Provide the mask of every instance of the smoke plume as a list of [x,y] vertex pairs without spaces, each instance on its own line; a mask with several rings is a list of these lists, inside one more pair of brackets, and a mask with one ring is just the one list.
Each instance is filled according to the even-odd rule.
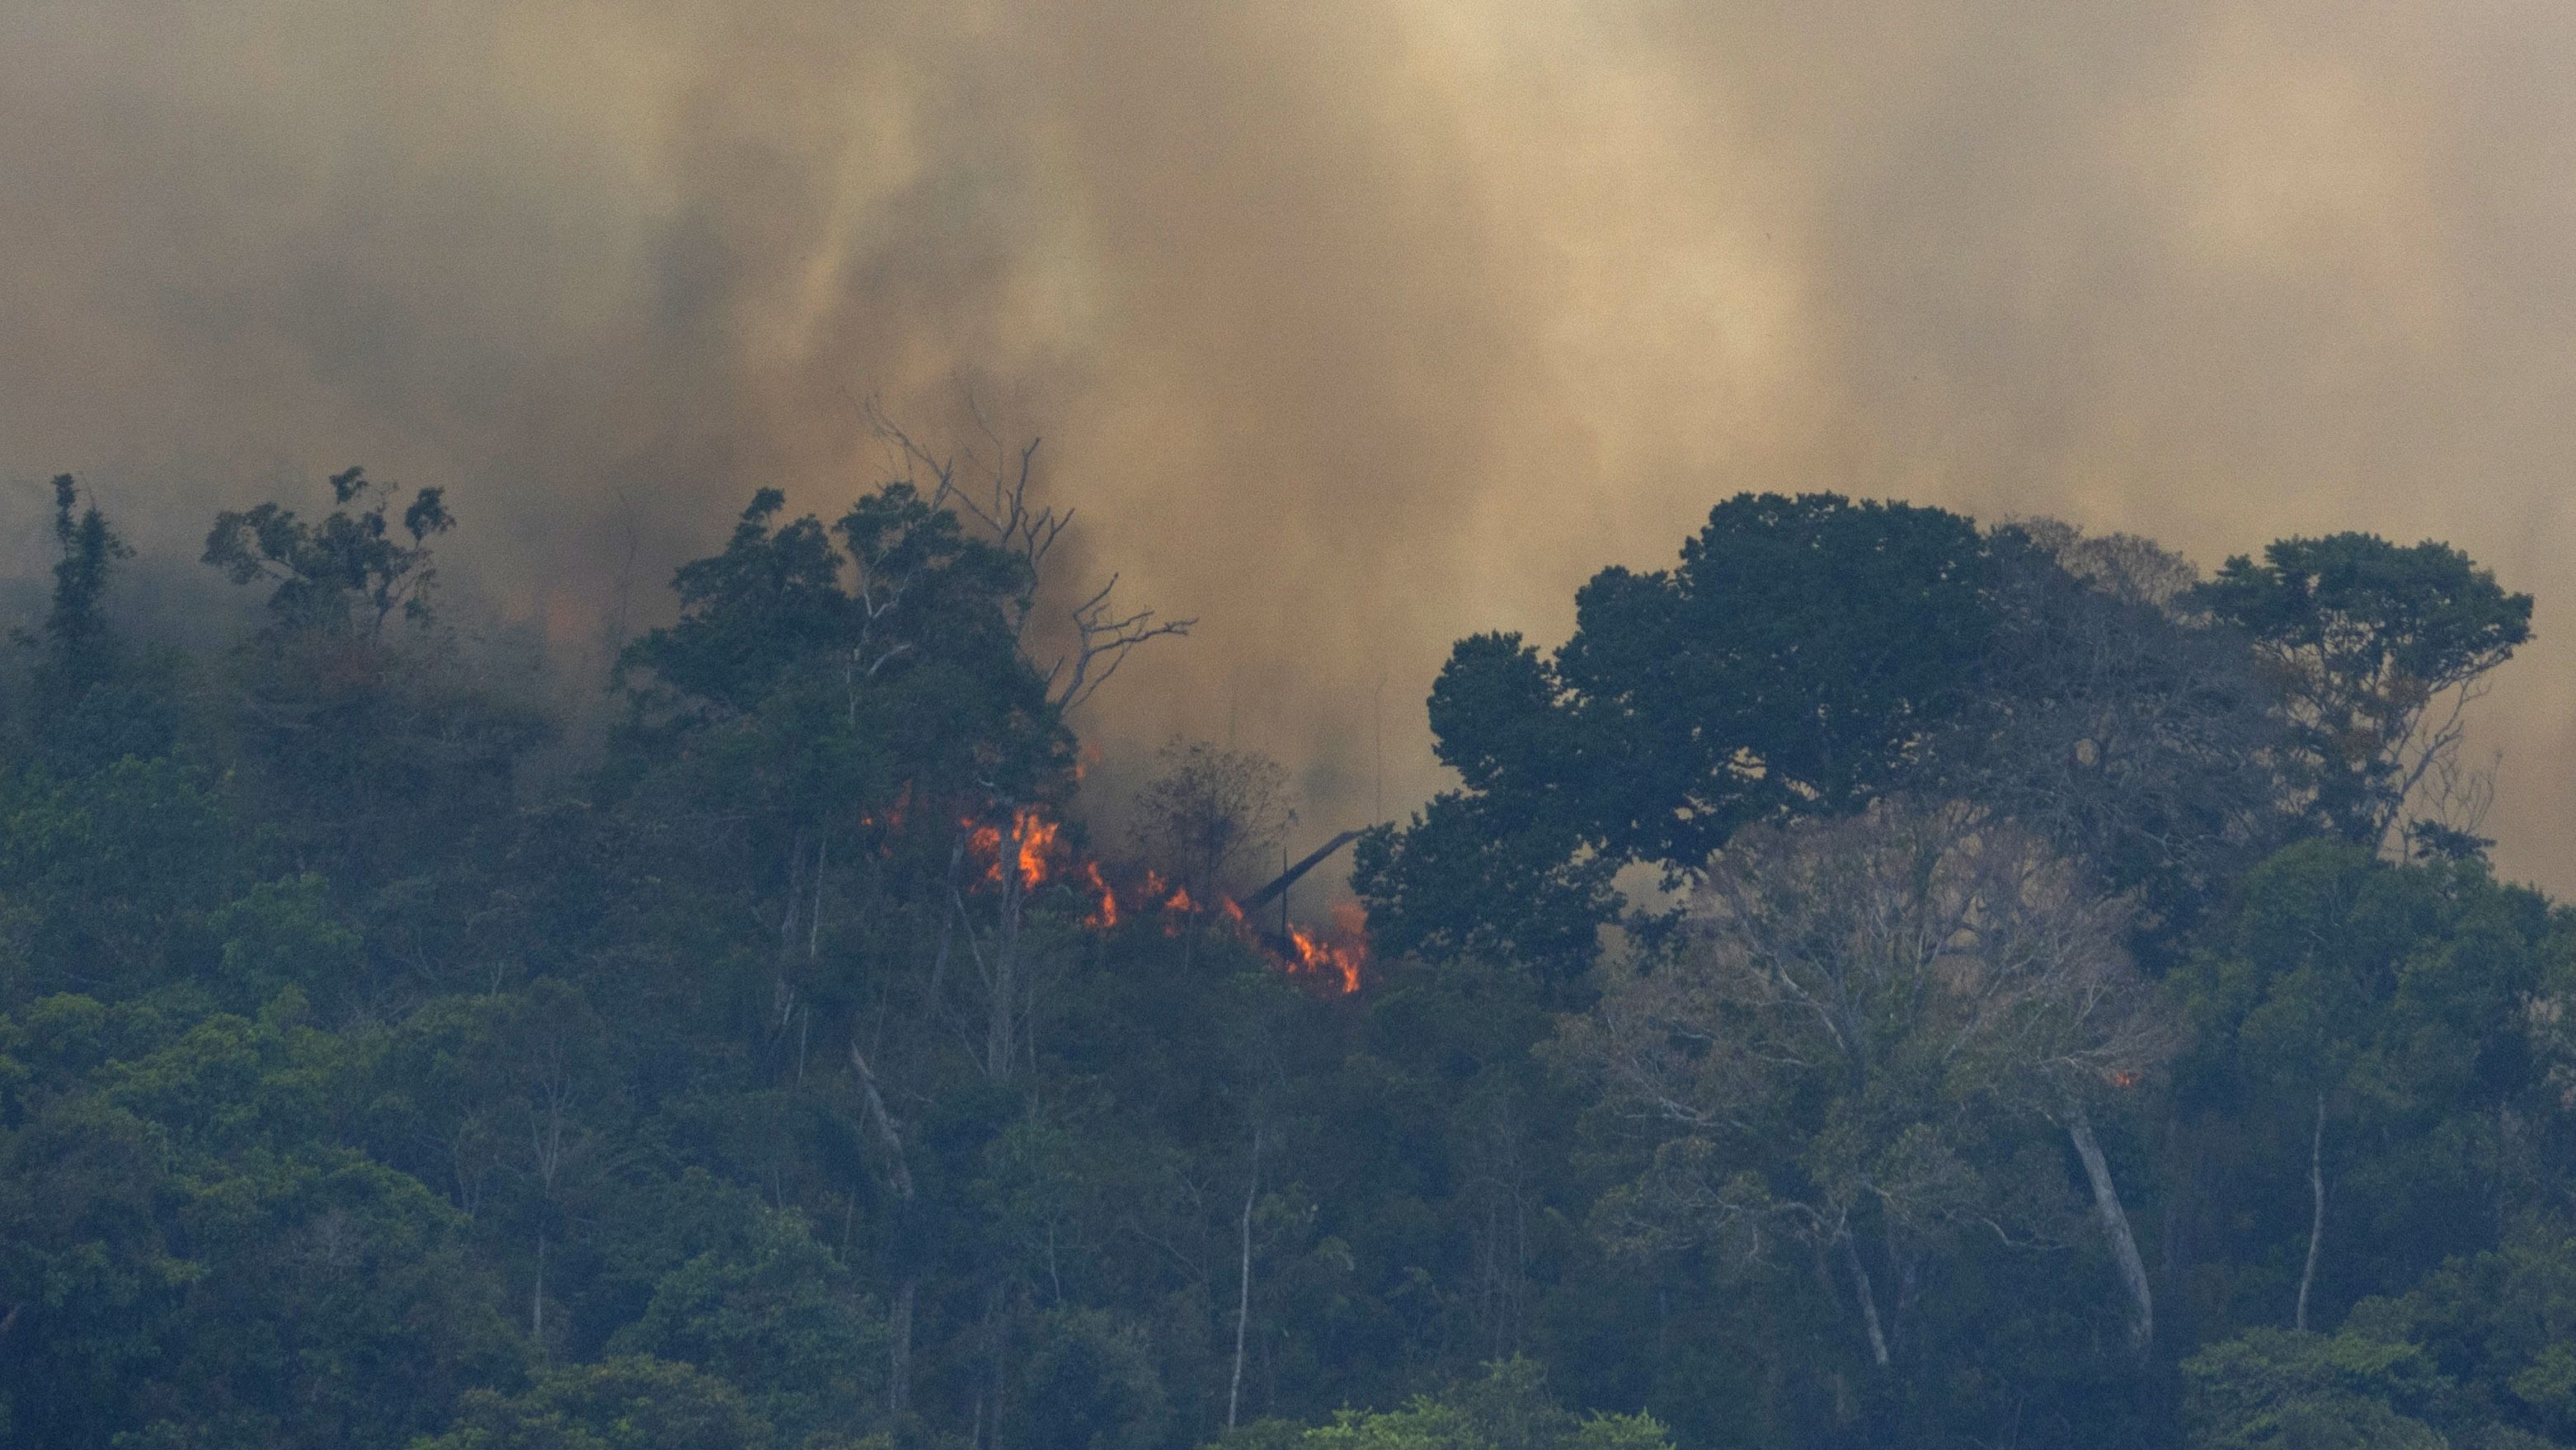
[[401,6],[318,0],[14,0],[0,8],[0,470],[31,565],[41,478],[75,469],[154,554],[184,564],[213,509],[263,496],[310,497],[337,466],[448,489],[462,520],[449,572],[575,653],[668,610],[663,581],[765,483],[830,512],[888,471],[860,403],[988,453],[965,396],[1006,444],[1043,431],[1043,486],[1082,512],[1080,570],[1201,627],[1123,673],[1086,722],[1118,764],[1173,731],[1269,750],[1299,771],[1314,837],[1436,789],[1419,702],[1451,639],[1487,627],[1561,638],[1577,583],[1608,561],[1660,566],[1716,498],[1743,489],[1833,489],[2148,533],[2211,564],[2283,534],[2355,528],[2452,541],[2540,600],[2537,643],[2499,675],[2479,749],[2504,749],[2504,869],[2576,890],[2573,497],[2576,225],[2576,10],[2532,3],[1981,3],[1900,8],[1658,0],[1305,0],[1293,4],[496,0]]

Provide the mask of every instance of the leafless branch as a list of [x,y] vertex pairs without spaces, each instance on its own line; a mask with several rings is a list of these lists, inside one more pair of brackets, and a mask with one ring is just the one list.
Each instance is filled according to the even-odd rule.
[[[1029,592],[1017,603],[1010,627],[1024,640],[1044,583],[1045,563],[1077,512],[1038,505],[1032,499],[1034,462],[1043,439],[1033,438],[1015,453],[1001,446],[999,437],[971,396],[967,403],[978,428],[994,448],[988,477],[980,491],[960,486],[955,461],[930,451],[887,416],[872,397],[865,405],[866,418],[908,469],[919,469],[937,482],[927,494],[934,507],[951,507],[972,521],[999,547],[1023,563]],[[1197,621],[1162,619],[1153,608],[1119,614],[1110,601],[1120,578],[1114,573],[1106,584],[1065,612],[1074,643],[1042,671],[1051,704],[1060,714],[1078,708],[1109,681],[1136,647],[1158,637],[1185,636]]]

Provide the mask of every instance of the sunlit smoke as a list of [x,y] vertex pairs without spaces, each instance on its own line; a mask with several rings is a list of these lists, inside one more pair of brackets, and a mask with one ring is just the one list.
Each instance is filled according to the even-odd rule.
[[303,495],[342,465],[452,491],[448,579],[542,634],[589,689],[609,643],[667,616],[669,568],[710,548],[755,486],[832,513],[888,469],[860,405],[872,396],[921,434],[989,448],[967,394],[1004,444],[1044,432],[1043,487],[1083,513],[1062,570],[1203,623],[1190,642],[1141,657],[1079,724],[1107,749],[1086,793],[1109,799],[1174,729],[1287,760],[1316,829],[1402,812],[1443,783],[1419,704],[1450,640],[1489,627],[1563,637],[1576,584],[1606,561],[1658,567],[1716,498],[1742,488],[1829,488],[2146,532],[2210,562],[2283,534],[2350,528],[2452,540],[2540,599],[2539,644],[2498,676],[2483,728],[2509,754],[2493,823],[2504,867],[2576,889],[2576,657],[2570,333],[2576,10],[2405,0],[2356,25],[2336,6],[1977,2],[1906,10],[1653,0],[1443,0],[1265,5],[468,0],[444,6],[17,0],[0,12],[0,479],[24,481],[20,575],[41,569],[41,479],[74,469],[138,540],[166,616],[191,617],[195,545],[216,506]]

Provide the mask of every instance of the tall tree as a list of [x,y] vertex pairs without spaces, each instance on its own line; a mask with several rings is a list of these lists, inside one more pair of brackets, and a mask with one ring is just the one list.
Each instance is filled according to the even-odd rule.
[[1603,570],[1578,593],[1576,633],[1547,659],[1513,635],[1479,635],[1457,645],[1430,698],[1436,753],[1463,779],[1401,831],[1383,827],[1364,844],[1354,881],[1385,938],[1402,948],[1544,952],[1537,964],[1557,974],[1581,971],[1594,957],[1592,931],[1618,910],[1607,877],[1625,862],[1655,863],[1675,882],[1692,877],[1739,826],[1788,814],[1855,810],[1904,780],[1932,733],[1964,707],[1998,624],[1994,549],[1970,520],[1944,510],[1820,495],[1743,494],[1718,505],[1670,571]]
[[[881,1037],[856,1016],[871,998],[892,1011],[907,1073],[918,1073],[932,1026],[949,1013],[968,889],[968,841],[1002,797],[1033,802],[1069,778],[1069,742],[1017,646],[1014,619],[1033,582],[1023,559],[966,532],[945,491],[895,482],[860,499],[830,528],[811,515],[785,519],[783,493],[757,492],[722,551],[677,571],[680,619],[629,646],[617,671],[635,709],[623,748],[631,802],[666,801],[702,824],[689,837],[717,845],[701,870],[733,880],[770,941],[762,1056],[779,1073],[818,1005],[850,1017],[847,1052],[859,1090],[857,1107],[897,1220],[887,1397],[898,1414],[910,1409],[912,1343],[923,1239],[913,1138],[901,1119],[900,1082],[885,1081]],[[827,929],[837,881],[851,904],[882,902],[932,925],[928,941],[891,933],[892,960],[859,960],[909,988],[898,998],[853,979],[833,951],[846,931],[867,947],[878,940],[851,916]]]
[[1973,799],[2045,834],[2113,891],[2137,893],[2134,936],[2156,967],[2168,961],[2227,880],[2282,842],[2293,822],[2279,809],[2270,768],[2286,744],[2275,698],[2243,635],[2190,606],[2198,571],[2181,557],[2133,535],[2092,536],[2063,523],[2036,518],[2001,526],[1992,537],[2000,575],[1998,626],[1968,707],[1933,740],[1920,774],[1943,795]]
[[2198,605],[2253,638],[2294,735],[2284,766],[2285,785],[2318,829],[2364,846],[2384,848],[2403,825],[2408,801],[2459,749],[2467,709],[2483,691],[2483,677],[2530,637],[2531,596],[2508,591],[2455,547],[2429,541],[2405,548],[2367,533],[2282,539],[2266,547],[2261,562],[2238,555],[2193,596]]
[[421,488],[394,514],[400,492],[353,467],[330,477],[333,511],[313,521],[274,501],[217,514],[201,559],[241,587],[265,587],[269,626],[233,652],[226,675],[231,710],[253,758],[245,788],[280,835],[293,870],[316,870],[328,857],[335,887],[357,894],[452,869],[462,845],[510,799],[520,761],[550,730],[534,712],[495,697],[466,671],[431,602],[436,579],[433,541],[455,527],[440,488]]
[[46,693],[60,700],[72,700],[110,674],[121,648],[103,610],[112,569],[134,553],[93,503],[81,508],[76,478],[66,473],[52,479],[55,504],[54,534],[60,554],[54,567],[50,606],[40,635],[44,658],[41,682]]
[[367,479],[362,468],[353,466],[329,478],[335,511],[318,521],[308,523],[275,501],[219,513],[207,539],[202,559],[239,585],[267,584],[269,608],[285,627],[376,637],[396,614],[417,623],[430,615],[429,591],[435,579],[430,540],[454,527],[440,488],[419,489],[399,516],[399,534],[387,514],[399,491]]
[[1873,1362],[1885,1369],[1898,1354],[1921,1263],[1965,1229],[2008,1230],[1992,1147],[2025,1114],[2055,1118],[2078,1149],[2126,1301],[2131,1342],[2143,1350],[2153,1329],[2152,1299],[2122,1202],[2090,1128],[2090,1101],[2135,1082],[2170,1050],[2170,1035],[2121,947],[2123,903],[2098,897],[2042,837],[1964,804],[1930,809],[1883,806],[1857,817],[1747,830],[1714,865],[1700,894],[1689,945],[1650,972],[1612,963],[1597,1010],[1567,1025],[1564,1052],[1616,1105],[1662,1129],[1648,1172],[1604,1204],[1611,1234],[1640,1249],[1713,1242],[1752,1258],[1785,1239],[1839,1261]]

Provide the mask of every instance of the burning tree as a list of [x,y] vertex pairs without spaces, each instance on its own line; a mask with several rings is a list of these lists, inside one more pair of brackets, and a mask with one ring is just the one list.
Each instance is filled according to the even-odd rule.
[[[1070,716],[1147,640],[1185,633],[1190,623],[1112,609],[1114,578],[1052,615],[1047,565],[1072,513],[1036,505],[1031,492],[1035,442],[994,464],[980,487],[879,417],[904,476],[859,499],[836,523],[786,515],[782,492],[760,491],[723,551],[679,570],[680,619],[631,645],[620,662],[638,739],[669,739],[687,798],[706,802],[702,833],[744,872],[741,889],[774,941],[767,1024],[777,1068],[801,1079],[816,1008],[848,1014],[857,1111],[879,1148],[886,1189],[907,1216],[918,1191],[900,1105],[905,1091],[925,1092],[930,1048],[965,996],[978,1017],[972,1068],[995,1086],[1009,1086],[1025,1057],[1033,982],[1023,930],[1054,853],[1057,813],[1075,778]],[[911,1306],[919,1268],[909,1260],[896,1271],[891,1396],[899,1410],[907,1397]],[[899,1022],[892,1065],[883,1042],[890,1015]],[[888,994],[898,981],[911,988],[909,1003]]]

